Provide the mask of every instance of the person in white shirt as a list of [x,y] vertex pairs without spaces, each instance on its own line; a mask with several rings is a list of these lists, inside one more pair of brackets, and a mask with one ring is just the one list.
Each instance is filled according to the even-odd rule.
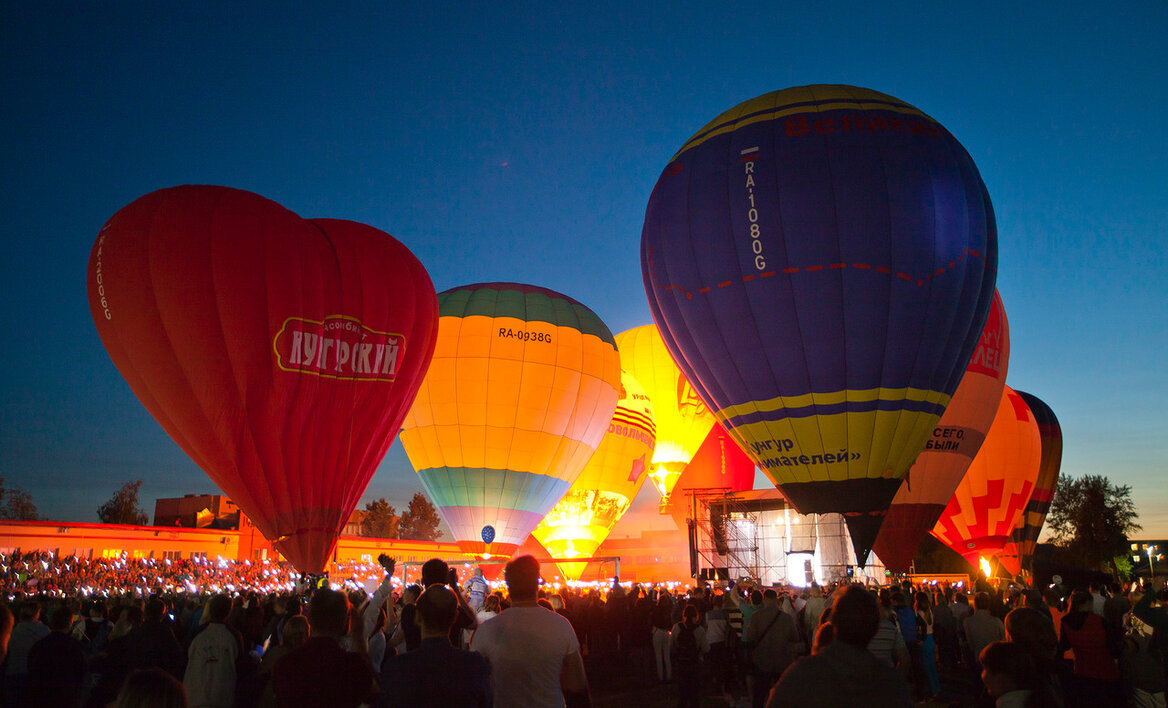
[[537,708],[576,708],[590,705],[590,694],[578,640],[570,623],[563,617],[536,604],[540,574],[540,562],[528,554],[514,559],[506,565],[504,573],[511,600],[511,606],[477,628],[472,637],[470,649],[481,653],[490,664],[493,683],[494,708],[528,707]]
[[231,609],[231,599],[221,594],[212,597],[208,603],[209,622],[193,639],[188,649],[188,661],[184,677],[184,683],[188,696],[189,705],[193,708],[229,708],[234,704],[236,683],[236,663],[242,650],[239,636],[225,624]]

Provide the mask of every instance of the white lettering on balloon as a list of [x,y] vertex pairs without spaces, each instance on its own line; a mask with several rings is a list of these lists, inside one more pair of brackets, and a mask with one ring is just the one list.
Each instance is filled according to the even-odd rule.
[[748,208],[746,215],[749,232],[750,247],[753,254],[755,268],[759,271],[765,270],[766,264],[761,237],[758,208],[756,204],[754,191],[755,187],[754,170],[755,160],[758,156],[759,150],[758,145],[740,151],[744,166],[745,185]]
[[405,341],[402,335],[375,331],[365,327],[358,320],[337,315],[318,321],[289,318],[275,337],[273,343],[277,367],[285,371],[310,374],[330,378],[357,380],[394,380]]

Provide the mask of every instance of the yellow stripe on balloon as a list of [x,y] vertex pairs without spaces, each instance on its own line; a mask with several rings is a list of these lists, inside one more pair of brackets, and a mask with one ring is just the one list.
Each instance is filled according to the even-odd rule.
[[[903,411],[853,412],[741,424],[728,430],[745,450],[751,450],[764,473],[776,484],[836,481],[861,478],[884,479],[901,478],[909,468],[939,419],[934,413]],[[904,451],[888,459],[891,450]],[[828,454],[833,461],[825,461]],[[885,461],[875,465],[871,461]]]
[[687,151],[718,135],[735,131],[744,126],[798,114],[815,113],[833,110],[851,110],[862,111],[872,109],[917,117],[936,123],[934,119],[918,109],[895,98],[872,90],[848,86],[819,85],[814,87],[795,87],[765,94],[743,103],[718,116],[699,131],[672,157],[671,161]]

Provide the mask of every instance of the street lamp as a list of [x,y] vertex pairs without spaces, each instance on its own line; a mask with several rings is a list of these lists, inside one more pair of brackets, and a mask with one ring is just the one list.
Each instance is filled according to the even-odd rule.
[[1153,554],[1156,549],[1156,546],[1148,546],[1146,550],[1148,555],[1150,571],[1150,578],[1154,578]]

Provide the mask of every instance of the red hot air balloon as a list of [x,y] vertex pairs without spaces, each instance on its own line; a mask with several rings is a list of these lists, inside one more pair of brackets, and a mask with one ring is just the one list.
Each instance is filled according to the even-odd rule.
[[732,492],[750,490],[754,487],[755,467],[754,462],[720,424],[715,424],[678,479],[670,498],[669,510],[681,529],[685,527],[685,521],[692,512],[690,494],[693,490],[716,489]]
[[275,203],[250,192],[215,186],[184,186],[152,192],[118,211],[100,231],[89,260],[88,287],[91,312],[104,346],[136,395],[165,430],[301,572],[323,572],[336,539],[397,432],[430,361],[437,332],[437,300],[429,276],[418,260],[396,239],[370,226],[339,220],[305,220]]
[[1041,442],[1041,453],[1040,470],[1034,491],[1012,535],[1013,549],[1008,546],[1004,555],[1016,557],[1019,566],[1028,566],[1028,560],[1032,555],[1049,509],[1058,480],[1061,464],[1063,444],[1060,425],[1053,411],[1045,402],[1029,393],[1018,391],[1033,413],[1038,423]]
[[944,127],[915,107],[886,94],[849,86],[806,86],[766,94],[728,110],[695,134],[672,158],[657,181],[647,207],[641,249],[643,279],[652,314],[670,354],[712,412],[801,513],[845,513],[858,558],[865,560],[886,510],[917,454],[923,449],[971,359],[989,311],[996,275],[996,230],[990,200],[971,157]]
[[1010,541],[1010,537],[1033,491],[1039,472],[1041,442],[1037,422],[1023,398],[1006,385],[993,423],[979,451],[932,532],[934,536],[963,556],[977,569],[981,558],[997,556]]
[[902,573],[908,570],[920,541],[932,529],[963,478],[968,467],[977,454],[998,410],[1007,374],[1009,353],[1009,332],[1007,319],[1000,296],[995,292],[993,304],[979,343],[957,390],[924,449],[917,458],[891,504],[873,549],[889,570]]

